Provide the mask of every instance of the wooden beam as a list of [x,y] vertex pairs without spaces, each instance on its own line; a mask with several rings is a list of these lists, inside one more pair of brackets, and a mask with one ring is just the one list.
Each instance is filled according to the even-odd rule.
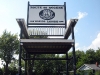
[[21,39],[19,40],[23,43],[73,43],[75,41],[73,40],[60,39]]
[[67,59],[65,58],[23,58],[23,60],[71,60],[72,58],[72,57]]
[[68,25],[64,35],[64,39],[68,39],[69,35],[70,37],[71,31],[71,27],[75,27],[76,23],[77,23],[78,19],[71,19]]
[[20,20],[19,18],[17,19],[16,20],[19,26],[22,30],[22,32],[27,40],[28,38],[29,40],[29,37],[27,29],[25,22],[25,20],[21,18]]

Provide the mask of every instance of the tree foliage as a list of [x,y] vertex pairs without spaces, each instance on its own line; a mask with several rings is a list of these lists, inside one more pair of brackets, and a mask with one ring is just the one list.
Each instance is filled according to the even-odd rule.
[[1,59],[5,61],[6,65],[5,63],[5,71],[7,72],[8,65],[11,61],[13,58],[14,52],[15,54],[18,49],[18,45],[19,43],[18,38],[16,34],[12,34],[9,32],[6,31],[6,29],[0,37],[0,53]]
[[[64,71],[65,69],[65,62],[61,60],[36,60],[34,64],[36,75],[57,75],[61,73],[61,71]],[[37,58],[59,58],[57,57],[61,58],[61,57],[57,55],[57,56],[54,54],[42,54],[37,56],[39,57]]]

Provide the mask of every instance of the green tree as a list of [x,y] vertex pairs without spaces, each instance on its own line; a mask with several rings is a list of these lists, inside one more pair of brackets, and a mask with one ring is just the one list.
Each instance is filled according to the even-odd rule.
[[95,75],[100,75],[100,71],[96,71]]
[[94,61],[100,63],[100,48],[98,48],[98,51],[97,49],[95,53],[97,54],[95,54],[96,58],[96,61]]
[[0,69],[0,75],[3,75],[3,72],[1,68]]
[[5,66],[4,70],[5,68],[4,72],[5,70],[5,75],[7,75],[8,65],[11,61],[13,58],[14,52],[15,54],[18,49],[19,40],[18,39],[17,34],[11,34],[11,32],[7,32],[6,29],[0,37],[0,50],[1,54],[0,52],[1,58],[1,59],[5,61]]
[[[35,71],[36,75],[58,75],[62,73],[60,72],[66,71],[66,66],[65,61],[61,60],[36,60],[34,64],[35,64],[34,67],[35,67]],[[42,55],[37,55],[36,58],[63,58],[61,56],[53,54],[40,54]]]
[[83,65],[84,63],[85,57],[85,53],[83,51],[79,50],[77,50],[76,53],[76,65],[77,69]]
[[90,49],[86,51],[85,60],[84,59],[85,62],[84,63],[90,64],[94,64],[96,61],[96,54],[94,50],[92,49]]
[[[75,50],[76,58],[76,69],[77,69],[84,64],[85,56],[85,55],[84,51],[78,50],[76,52]],[[73,70],[73,60],[72,59],[68,61],[68,66],[69,68],[68,67],[69,71]],[[69,52],[68,54],[68,58],[72,58],[73,57],[72,52]],[[66,57],[66,55],[63,55],[63,57]],[[66,63],[65,62],[65,64],[66,64]]]

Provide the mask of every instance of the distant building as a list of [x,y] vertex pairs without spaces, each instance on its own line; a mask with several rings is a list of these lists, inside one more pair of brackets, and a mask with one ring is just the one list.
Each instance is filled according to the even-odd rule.
[[92,73],[92,74],[96,74],[95,73],[100,71],[100,64],[99,66],[97,62],[96,64],[85,64],[81,66],[78,70],[80,71],[84,71],[84,75],[88,75],[89,71],[93,72]]

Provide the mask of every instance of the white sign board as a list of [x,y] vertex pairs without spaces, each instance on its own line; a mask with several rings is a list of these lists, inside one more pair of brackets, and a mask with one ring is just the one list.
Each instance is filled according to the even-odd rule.
[[41,6],[38,5],[34,6],[36,5],[33,6],[32,4],[30,7],[29,5],[28,18],[28,24],[38,25],[39,23],[39,25],[46,24],[44,25],[50,24],[51,25],[55,24],[56,26],[56,24],[60,25],[61,24],[65,24],[65,18],[66,14],[65,16],[65,10],[63,9],[65,9],[63,5],[54,6],[50,5],[49,6],[47,5],[48,6],[44,5],[45,6],[39,5]]

